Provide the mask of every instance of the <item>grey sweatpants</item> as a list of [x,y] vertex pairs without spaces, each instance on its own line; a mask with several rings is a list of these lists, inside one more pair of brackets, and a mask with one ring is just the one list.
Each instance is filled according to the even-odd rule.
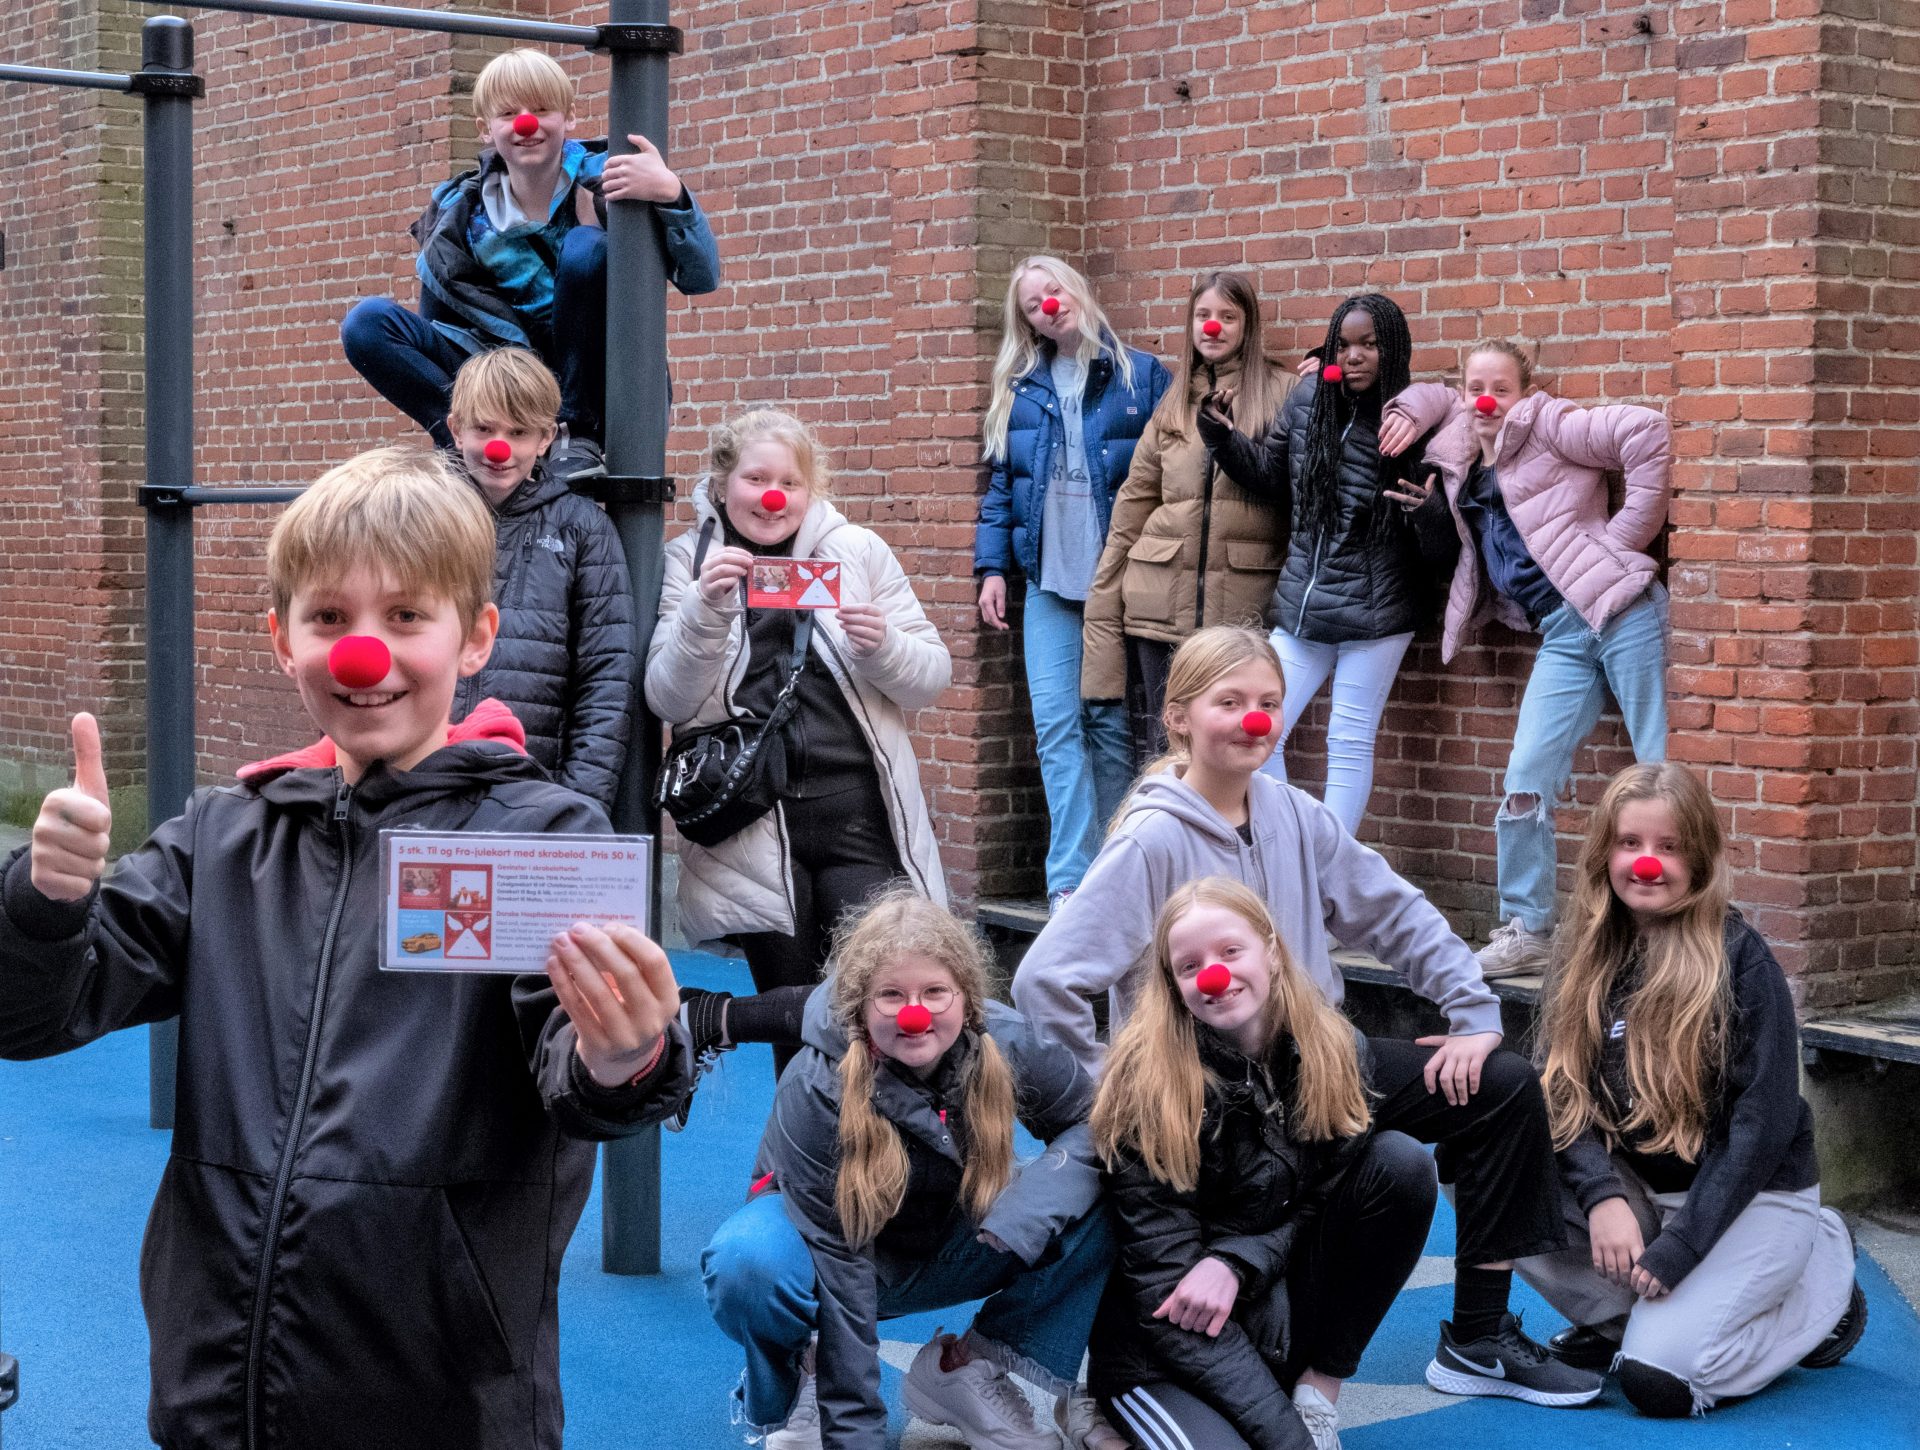
[[[1573,1242],[1565,1251],[1515,1261],[1518,1274],[1573,1324],[1622,1332],[1622,1356],[1665,1371],[1690,1385],[1697,1414],[1723,1398],[1754,1394],[1800,1360],[1832,1330],[1847,1306],[1854,1276],[1852,1242],[1837,1212],[1821,1208],[1817,1185],[1798,1192],[1760,1192],[1683,1282],[1660,1299],[1643,1300],[1594,1269],[1585,1214],[1568,1198],[1568,1220]],[[1655,1194],[1617,1155],[1613,1161],[1646,1241],[1685,1204],[1685,1193]]]

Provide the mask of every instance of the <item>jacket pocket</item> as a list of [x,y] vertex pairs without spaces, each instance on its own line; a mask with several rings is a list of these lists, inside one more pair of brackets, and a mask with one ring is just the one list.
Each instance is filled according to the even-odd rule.
[[1187,574],[1179,562],[1186,543],[1178,538],[1143,536],[1129,549],[1123,579],[1123,596],[1126,616],[1129,621],[1171,622],[1180,584]]
[[1229,540],[1225,546],[1226,573],[1222,581],[1219,603],[1208,611],[1213,624],[1265,629],[1275,586],[1284,556],[1278,545],[1248,540]]

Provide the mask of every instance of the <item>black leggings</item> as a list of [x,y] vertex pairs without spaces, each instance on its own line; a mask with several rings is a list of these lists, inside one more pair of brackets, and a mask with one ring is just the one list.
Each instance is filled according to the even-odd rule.
[[[1359,1158],[1346,1171],[1320,1213],[1303,1230],[1281,1286],[1288,1339],[1286,1361],[1275,1368],[1278,1381],[1289,1390],[1309,1368],[1339,1380],[1355,1375],[1362,1355],[1421,1256],[1437,1198],[1433,1160],[1409,1136],[1393,1132],[1376,1132]],[[1142,1385],[1101,1400],[1104,1414],[1142,1450],[1245,1450],[1247,1441],[1218,1409],[1178,1385],[1162,1382]],[[1294,1418],[1298,1436],[1270,1450],[1312,1450],[1313,1442],[1303,1423]],[[1234,1316],[1266,1317],[1258,1306],[1249,1305]]]
[[[794,933],[766,932],[741,933],[736,938],[746,957],[757,991],[817,984],[830,951],[832,935],[843,914],[862,905],[876,889],[904,876],[877,774],[868,772],[848,789],[826,795],[786,800],[781,806],[788,843],[794,911]],[[774,1045],[776,1077],[798,1051],[797,1043]]]
[[1448,1104],[1442,1092],[1428,1092],[1422,1074],[1434,1050],[1403,1039],[1370,1037],[1377,1128],[1398,1131],[1436,1147],[1441,1180],[1457,1186],[1456,1262],[1470,1267],[1557,1251],[1568,1243],[1561,1207],[1562,1189],[1538,1075],[1521,1055],[1499,1048],[1483,1064],[1480,1090],[1459,1108]]
[[1176,646],[1169,643],[1128,635],[1124,639],[1127,668],[1126,700],[1134,770],[1137,775],[1166,751],[1168,742],[1162,717],[1169,667]]

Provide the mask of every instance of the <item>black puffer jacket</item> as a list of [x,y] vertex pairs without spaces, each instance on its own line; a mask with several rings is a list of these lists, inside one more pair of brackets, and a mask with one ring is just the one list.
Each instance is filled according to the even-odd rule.
[[500,611],[500,631],[492,655],[480,673],[460,682],[451,715],[458,722],[480,701],[492,697],[507,705],[525,728],[527,752],[561,784],[611,809],[631,733],[635,668],[630,587],[623,548],[610,520],[598,506],[553,478],[542,465],[495,509],[497,531],[494,600]]
[[[1436,570],[1425,561],[1414,525],[1397,503],[1379,499],[1382,463],[1378,445],[1379,417],[1363,401],[1354,408],[1339,457],[1338,517],[1332,536],[1321,536],[1304,516],[1299,486],[1307,451],[1307,426],[1319,380],[1307,379],[1290,393],[1263,440],[1254,440],[1201,414],[1200,433],[1222,471],[1235,483],[1290,516],[1287,552],[1275,593],[1272,617],[1277,627],[1302,640],[1329,644],[1382,638],[1411,631],[1438,615],[1427,594]],[[1424,434],[1441,420],[1413,418]],[[1405,454],[1417,460],[1423,447],[1416,441]],[[1374,518],[1379,507],[1389,511],[1377,528]],[[1386,406],[1389,412],[1406,409],[1397,399]]]
[[[1121,1249],[1091,1332],[1090,1386],[1097,1395],[1119,1395],[1148,1382],[1172,1380],[1214,1405],[1256,1450],[1312,1443],[1276,1375],[1288,1354],[1289,1330],[1285,1275],[1297,1238],[1368,1141],[1368,1133],[1327,1143],[1296,1143],[1287,1131],[1296,1090],[1298,1051],[1291,1035],[1281,1034],[1268,1065],[1257,1065],[1208,1028],[1197,1031],[1209,1079],[1204,1101],[1198,1186],[1185,1194],[1152,1177],[1134,1152],[1125,1154],[1102,1175]],[[1242,1282],[1232,1315],[1216,1339],[1152,1315],[1200,1259],[1211,1256],[1230,1264]],[[1371,1080],[1370,1055],[1365,1039],[1356,1032],[1363,1082]]]
[[662,1116],[691,1089],[690,1046],[676,1025],[660,1064],[636,1087],[604,1092],[579,1069],[573,1028],[544,977],[379,971],[380,830],[606,832],[604,815],[503,745],[472,742],[445,747],[407,773],[374,765],[350,791],[334,768],[290,768],[203,792],[118,864],[89,902],[53,903],[33,889],[24,848],[0,876],[0,1057],[35,1058],[73,1049],[118,1028],[179,1017],[177,1128],[142,1246],[141,1287],[152,1345],[149,1432],[171,1450],[560,1450],[557,1270],[592,1181],[595,1139],[626,1134]]

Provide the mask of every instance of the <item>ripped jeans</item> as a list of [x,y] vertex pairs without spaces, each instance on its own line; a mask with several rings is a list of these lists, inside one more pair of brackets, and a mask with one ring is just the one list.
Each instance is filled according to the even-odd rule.
[[[1541,623],[1542,641],[1522,699],[1504,783],[1504,797],[1495,818],[1500,922],[1518,918],[1530,932],[1549,931],[1554,916],[1556,857],[1553,806],[1571,776],[1576,750],[1598,723],[1608,690],[1619,705],[1638,762],[1665,760],[1667,721],[1665,676],[1669,611],[1667,591],[1656,582],[1648,594],[1613,617],[1600,632],[1594,631],[1571,605],[1564,603]],[[1516,797],[1532,797],[1532,806],[1517,813],[1509,809]]]

